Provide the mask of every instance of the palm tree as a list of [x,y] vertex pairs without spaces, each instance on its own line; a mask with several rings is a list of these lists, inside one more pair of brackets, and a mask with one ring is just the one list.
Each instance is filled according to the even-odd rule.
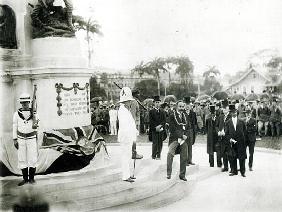
[[206,89],[206,93],[210,95],[216,91],[219,91],[221,88],[220,82],[217,81],[215,77],[216,75],[220,75],[220,71],[215,67],[217,66],[210,66],[208,70],[203,73],[204,80],[204,84],[203,87],[205,91]]
[[212,66],[210,67],[209,68],[209,69],[203,73],[203,77],[206,78],[210,77],[211,74],[218,75],[220,75],[220,71],[218,70],[216,66]]
[[141,78],[146,72],[146,74],[154,76],[156,78],[158,85],[158,95],[160,95],[160,73],[163,72],[168,72],[167,68],[166,67],[167,63],[165,59],[161,58],[155,58],[154,60],[149,62],[145,64],[144,63],[143,61],[138,65],[134,67],[131,71],[133,73],[138,73],[138,74]]
[[167,61],[163,58],[155,58],[154,60],[146,64],[148,69],[147,68],[147,73],[156,77],[158,84],[158,94],[160,97],[160,74],[161,72],[165,73],[168,72],[167,67],[166,69]]
[[91,17],[86,21],[83,17],[79,16],[73,16],[73,21],[75,28],[77,31],[82,30],[86,31],[86,35],[85,40],[87,41],[88,49],[88,66],[90,66],[93,52],[93,47],[92,49],[91,43],[93,39],[94,34],[102,35],[101,28],[101,26],[95,21],[91,20]]
[[167,62],[174,63],[172,64],[178,65],[175,71],[175,73],[179,75],[181,79],[181,83],[182,83],[187,86],[189,79],[191,79],[194,68],[193,64],[192,63],[188,57],[183,57],[183,56],[181,57],[172,57],[167,59]]
[[149,71],[147,66],[146,65],[142,60],[140,63],[141,64],[136,65],[131,71],[131,73],[137,73],[139,75],[140,79],[142,78],[145,73],[149,74]]

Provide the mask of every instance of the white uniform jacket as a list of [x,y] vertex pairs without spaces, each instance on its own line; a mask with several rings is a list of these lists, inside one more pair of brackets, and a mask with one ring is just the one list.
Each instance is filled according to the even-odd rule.
[[[32,129],[32,123],[33,123],[31,111],[24,111],[21,109],[18,110],[18,111],[14,113],[13,120],[13,139],[18,139],[16,138],[25,139],[31,139],[36,138],[37,131],[36,129]],[[37,119],[38,119],[37,115],[36,118]]]
[[118,113],[119,126],[118,137],[118,142],[123,143],[132,143],[132,142],[137,140],[137,131],[136,127],[135,122],[130,111],[121,103],[120,106]]

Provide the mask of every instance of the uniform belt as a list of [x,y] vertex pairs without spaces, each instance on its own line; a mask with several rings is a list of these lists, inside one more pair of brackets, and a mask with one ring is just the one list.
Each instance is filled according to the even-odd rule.
[[24,138],[28,138],[36,136],[37,132],[35,131],[34,131],[30,133],[24,133],[17,131],[17,135]]

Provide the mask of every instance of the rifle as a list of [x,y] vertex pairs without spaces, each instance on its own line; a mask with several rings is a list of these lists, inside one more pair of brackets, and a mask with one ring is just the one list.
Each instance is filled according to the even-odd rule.
[[36,116],[37,109],[36,96],[37,86],[35,83],[33,93],[32,104],[31,108],[32,118],[32,127],[33,129],[37,129],[38,125],[38,119],[37,121],[35,114]]
[[[135,99],[140,106],[145,110],[147,110],[147,109],[136,97]],[[116,82],[112,82],[120,89],[122,89]]]

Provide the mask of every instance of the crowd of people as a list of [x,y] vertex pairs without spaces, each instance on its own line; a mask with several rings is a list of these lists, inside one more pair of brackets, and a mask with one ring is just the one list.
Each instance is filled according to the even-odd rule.
[[[138,154],[136,150],[136,146],[137,136],[141,133],[148,133],[148,140],[152,142],[152,152],[151,156],[153,160],[160,160],[162,156],[163,141],[168,140],[167,167],[167,179],[171,178],[173,158],[175,154],[180,154],[180,170],[179,179],[186,181],[186,166],[195,165],[192,161],[192,147],[198,134],[207,134],[207,152],[209,156],[209,161],[210,167],[214,167],[214,153],[216,153],[216,161],[217,167],[221,167],[223,172],[228,172],[230,168],[230,176],[238,175],[237,160],[239,160],[241,176],[245,177],[245,161],[247,158],[246,150],[249,149],[248,166],[251,172],[253,169],[253,158],[255,142],[263,136],[271,135],[273,139],[279,140],[281,133],[282,112],[277,98],[272,98],[271,101],[264,99],[253,101],[237,100],[233,101],[226,99],[220,101],[216,100],[210,100],[203,102],[196,101],[193,97],[186,97],[182,100],[166,102],[162,102],[159,96],[154,96],[152,105],[146,107],[141,104],[138,99],[139,94],[138,90],[131,91],[129,87],[123,87],[120,93],[120,100],[117,105],[111,104],[108,109],[107,105],[99,104],[95,107],[91,108],[91,121],[98,131],[112,135],[118,135],[118,141],[121,145],[123,180],[134,183],[135,177],[131,167],[132,163],[132,159],[142,159],[143,156]],[[23,181],[19,183],[20,186],[29,183],[34,183],[34,176],[36,168],[37,154],[37,145],[36,138],[38,123],[37,118],[29,107],[31,100],[29,94],[22,94],[20,98],[20,102],[22,106],[14,115],[13,122],[13,133],[14,145],[18,149],[19,163],[19,167],[22,171],[23,175]]]
[[[249,157],[248,165],[251,172],[253,169],[253,158],[255,142],[263,136],[271,135],[273,139],[279,139],[281,132],[282,111],[276,98],[253,101],[237,100],[230,100],[226,99],[222,100],[211,99],[201,102],[192,97],[186,97],[182,100],[166,102],[162,102],[159,96],[154,96],[152,104],[144,106],[138,101],[139,94],[138,90],[133,90],[132,95],[132,99],[126,101],[126,107],[130,112],[135,124],[134,129],[137,128],[137,134],[142,133],[148,134],[148,140],[152,142],[152,152],[151,156],[153,160],[160,160],[162,156],[162,152],[163,142],[167,139],[169,148],[167,156],[167,179],[171,178],[173,158],[175,154],[180,154],[180,173],[179,178],[185,181],[186,166],[193,165],[192,156],[192,146],[195,142],[197,134],[207,134],[207,152],[209,155],[209,165],[214,168],[214,153],[216,153],[216,161],[217,167],[222,167],[222,172],[226,172],[230,171],[230,176],[238,175],[237,160],[239,160],[241,176],[245,177],[245,161],[247,157],[246,151],[248,147]],[[111,135],[116,135],[122,127],[120,123],[118,112],[121,106],[113,105],[108,106],[101,104],[92,110],[92,123],[100,130]],[[133,182],[135,178],[131,175],[126,174],[124,180]],[[126,159],[129,155],[123,154]],[[123,105],[121,101],[119,105]]]
[[[229,101],[229,103],[234,103],[238,113],[238,117],[241,119],[246,119],[246,109],[250,109],[252,118],[256,120],[257,124],[256,135],[256,139],[260,141],[263,136],[270,136],[278,139],[282,132],[282,110],[277,99],[271,99],[273,100],[264,99],[253,101],[245,101],[245,99]],[[117,115],[118,105],[110,104],[101,101],[100,103],[97,102],[91,109],[91,123],[97,127],[98,131],[104,134],[117,135],[118,123]],[[221,101],[216,100],[196,101],[194,97],[191,97],[191,106],[196,115],[195,134],[207,134],[207,120],[211,114],[209,106],[211,104],[215,105],[215,109],[218,114],[222,107]],[[155,107],[154,103],[145,105],[145,108],[135,106],[134,117],[137,123],[137,128],[141,135],[145,133],[149,134],[149,127],[150,125],[149,112]],[[171,101],[162,103],[160,101],[159,107],[163,109],[167,114],[175,105],[176,101]],[[138,91],[133,90],[132,95],[138,100]]]

